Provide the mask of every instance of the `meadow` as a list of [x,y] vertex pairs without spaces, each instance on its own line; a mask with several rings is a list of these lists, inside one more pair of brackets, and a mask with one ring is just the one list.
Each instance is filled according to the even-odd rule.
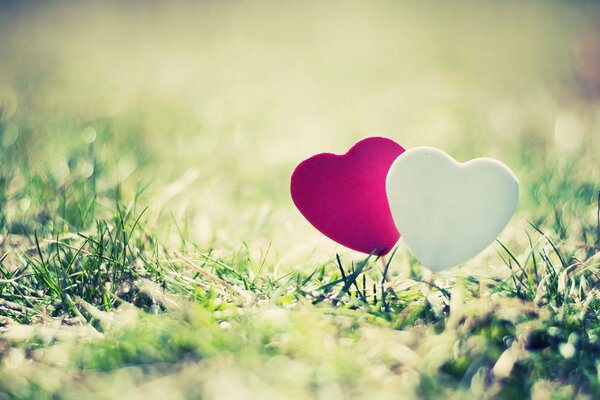
[[[20,398],[387,399],[485,398],[590,399],[600,396],[600,8],[593,2],[412,3],[322,2],[55,2],[41,3],[9,1],[0,6],[0,399]],[[299,161],[319,152],[343,153],[358,139],[376,135],[386,136],[409,148],[422,145],[439,146],[460,161],[482,156],[494,157],[509,165],[520,179],[519,209],[496,243],[466,264],[434,274],[422,267],[401,242],[386,262],[347,250],[319,234],[296,210],[289,195],[289,176]]]

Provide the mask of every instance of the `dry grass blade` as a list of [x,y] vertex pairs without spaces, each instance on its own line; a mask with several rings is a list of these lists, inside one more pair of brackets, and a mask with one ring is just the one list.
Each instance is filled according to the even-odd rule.
[[238,294],[244,298],[244,300],[248,301],[252,299],[252,295],[248,292],[238,287],[227,282],[213,274],[208,271],[177,252],[174,252],[175,257],[183,262],[187,266],[193,269],[205,277],[213,281],[214,283],[226,288],[233,292]]

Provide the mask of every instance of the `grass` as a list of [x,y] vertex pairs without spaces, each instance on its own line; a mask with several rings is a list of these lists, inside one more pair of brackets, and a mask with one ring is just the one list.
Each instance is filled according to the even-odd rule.
[[[600,171],[597,166],[600,151],[598,98],[578,73],[577,45],[593,26],[595,6],[586,4],[468,5],[460,13],[449,6],[284,4],[108,5],[104,8],[58,3],[50,7],[0,7],[0,291],[0,398],[439,398],[595,398],[600,391]],[[422,144],[441,146],[461,160],[486,154],[504,160],[520,177],[522,193],[518,212],[496,244],[466,265],[434,274],[421,267],[401,242],[387,260],[357,255],[320,237],[295,211],[288,195],[289,173],[300,160],[319,151],[342,152],[364,134],[384,134],[409,147]]]

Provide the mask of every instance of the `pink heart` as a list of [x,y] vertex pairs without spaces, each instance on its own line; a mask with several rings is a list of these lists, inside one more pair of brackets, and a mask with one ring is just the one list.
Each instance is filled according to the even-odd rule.
[[386,193],[386,177],[391,164],[404,150],[400,145],[389,139],[380,137],[371,137],[359,141],[344,155],[325,153],[318,154],[305,160],[296,167],[291,178],[291,195],[295,204],[304,217],[317,229],[331,239],[347,247],[367,254],[384,255],[390,251],[400,236],[392,217]]

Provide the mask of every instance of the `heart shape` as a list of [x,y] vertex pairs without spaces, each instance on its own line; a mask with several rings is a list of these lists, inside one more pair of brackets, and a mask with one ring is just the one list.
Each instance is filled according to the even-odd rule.
[[394,161],[389,171],[386,184],[389,203],[395,223],[409,249],[422,264],[435,272],[464,262],[474,257],[492,243],[505,227],[516,209],[519,195],[518,182],[511,170],[499,161],[488,158],[480,158],[461,164],[439,149],[427,147],[421,147],[406,151]]
[[393,220],[388,202],[385,183],[388,171],[393,162],[404,150],[400,145],[389,139],[380,137],[370,137],[358,142],[344,155],[325,153],[318,154],[305,160],[296,167],[291,178],[291,196],[296,206],[305,218],[317,229],[331,239],[347,247],[367,254],[384,255],[388,253],[400,237]]

